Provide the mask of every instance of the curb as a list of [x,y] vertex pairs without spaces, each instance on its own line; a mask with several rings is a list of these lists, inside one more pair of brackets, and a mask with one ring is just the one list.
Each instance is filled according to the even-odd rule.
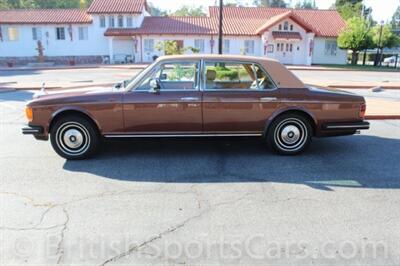
[[400,120],[400,115],[366,115],[365,118],[367,120]]
[[342,68],[326,68],[322,67],[320,68],[317,66],[309,68],[306,67],[286,66],[287,69],[295,71],[326,71],[345,72],[376,72],[393,73],[400,72],[400,70],[396,70],[392,69],[391,70],[379,69],[374,70],[362,69],[354,69],[348,68],[350,69]]
[[318,87],[334,89],[364,89],[368,90],[380,87],[379,88],[387,90],[400,90],[400,86],[396,85],[390,86],[392,85],[375,86],[377,85],[328,85],[314,84],[306,83],[306,85]]
[[15,89],[11,88],[0,88],[0,93],[4,93],[17,91]]

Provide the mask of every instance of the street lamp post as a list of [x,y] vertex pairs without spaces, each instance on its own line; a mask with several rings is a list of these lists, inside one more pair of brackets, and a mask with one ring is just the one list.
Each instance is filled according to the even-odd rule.
[[218,53],[221,54],[223,53],[223,0],[220,0],[219,3],[219,30],[218,47]]

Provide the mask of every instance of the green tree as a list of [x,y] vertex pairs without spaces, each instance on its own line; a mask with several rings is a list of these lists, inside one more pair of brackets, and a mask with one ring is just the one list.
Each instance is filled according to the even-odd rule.
[[165,55],[179,55],[183,54],[187,51],[190,51],[194,53],[198,53],[200,51],[199,50],[193,47],[180,47],[176,41],[170,40],[165,40],[167,41],[159,42],[156,45],[156,49],[159,51],[163,51]]
[[396,10],[394,14],[393,15],[391,23],[394,29],[395,28],[400,28],[400,5]]
[[174,12],[173,12],[169,15],[174,16],[205,16],[206,14],[202,6],[197,7],[193,7],[185,5],[183,5],[183,6]]
[[9,7],[8,2],[5,0],[0,0],[0,9],[8,9]]
[[352,51],[352,57],[351,64],[357,64],[358,52],[370,48],[373,44],[371,30],[369,22],[364,19],[360,17],[353,17],[346,22],[346,26],[344,30],[340,33],[337,40],[338,42],[338,46],[342,49],[347,49]]
[[154,6],[153,4],[149,2],[148,5],[150,14],[153,16],[164,16],[168,15],[167,12],[159,8]]
[[297,2],[295,6],[295,8],[300,9],[317,9],[315,2],[315,0],[304,0]]
[[339,13],[342,17],[343,19],[347,20],[354,17],[360,17],[361,15],[362,8],[362,4],[361,2],[359,3],[352,4],[350,3],[346,3],[342,5],[336,5],[336,8]]
[[381,25],[377,25],[373,28],[372,32],[373,36],[373,42],[376,47],[385,48],[391,48],[396,47],[400,45],[400,37],[399,37],[394,33],[393,32],[391,25],[387,25],[383,26],[381,38],[380,37]]
[[262,7],[280,7],[285,8],[286,6],[286,2],[283,0],[254,0],[253,3],[255,6]]

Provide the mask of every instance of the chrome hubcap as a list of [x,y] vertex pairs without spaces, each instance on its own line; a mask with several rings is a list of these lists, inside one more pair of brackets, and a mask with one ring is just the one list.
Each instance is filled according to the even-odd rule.
[[306,142],[308,137],[308,133],[307,128],[303,121],[299,119],[295,118],[291,118],[283,120],[279,123],[275,130],[274,135],[275,142],[282,150],[289,151],[296,151],[302,148]]
[[66,146],[70,148],[75,149],[82,145],[83,141],[83,136],[80,131],[79,131],[75,129],[70,129],[64,132],[63,140]]
[[90,135],[87,129],[82,125],[76,122],[67,122],[59,127],[56,133],[56,137],[57,145],[62,151],[68,155],[77,156],[81,155],[87,151],[90,145]]
[[296,142],[300,139],[301,136],[300,131],[297,127],[292,125],[288,125],[282,129],[281,136],[282,140],[286,143],[288,144],[292,144]]

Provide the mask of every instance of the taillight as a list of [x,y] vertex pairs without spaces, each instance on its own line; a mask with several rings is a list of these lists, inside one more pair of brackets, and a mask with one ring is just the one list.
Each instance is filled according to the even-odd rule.
[[359,116],[361,120],[364,120],[366,111],[366,105],[367,104],[363,103],[360,105],[359,112]]

